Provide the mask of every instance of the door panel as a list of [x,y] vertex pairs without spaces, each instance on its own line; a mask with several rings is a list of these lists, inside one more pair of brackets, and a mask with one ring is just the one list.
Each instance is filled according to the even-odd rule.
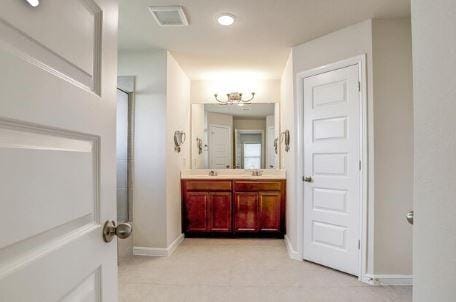
[[116,220],[115,126],[116,90],[117,1],[111,0],[73,0],[63,1],[55,0],[41,1],[41,5],[34,9],[24,1],[7,0],[0,3],[0,66],[3,71],[0,83],[0,200],[5,201],[0,212],[0,228],[9,230],[0,240],[0,301],[59,301],[81,296],[81,292],[88,291],[88,301],[117,301],[117,277],[116,240],[106,244],[101,237],[104,220]]
[[304,93],[304,176],[312,176],[312,182],[304,182],[304,258],[355,275],[359,274],[359,252],[358,247],[360,215],[360,173],[359,169],[360,151],[360,95],[358,89],[358,64],[309,77],[303,80]]
[[235,193],[235,231],[240,232],[252,232],[258,230],[258,193],[238,192],[240,193]]
[[280,232],[281,212],[281,200],[282,196],[280,192],[259,192],[259,231],[269,231]]
[[185,200],[185,216],[187,220],[186,223],[186,231],[192,232],[204,232],[209,230],[208,222],[209,204],[209,194],[206,192],[187,192]]
[[221,169],[230,168],[232,164],[232,157],[231,140],[232,142],[231,133],[231,129],[229,126],[221,125],[210,125],[209,147],[210,161],[210,168]]
[[227,192],[222,192],[218,193],[210,193],[210,215],[209,213],[210,224],[209,222],[210,231],[219,232],[227,232],[231,231],[232,218],[231,199],[231,193]]

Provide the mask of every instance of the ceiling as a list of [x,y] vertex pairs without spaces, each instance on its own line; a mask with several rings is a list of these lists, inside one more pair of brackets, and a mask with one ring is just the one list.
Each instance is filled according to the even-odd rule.
[[[120,0],[119,25],[119,49],[143,50],[155,48],[168,49],[191,79],[210,79],[215,73],[245,73],[260,78],[276,79],[280,77],[291,47],[355,23],[371,18],[405,17],[410,15],[410,0]],[[159,27],[147,9],[148,6],[166,6],[169,5],[182,5],[190,23],[189,27]],[[226,12],[236,15],[235,25],[228,27],[222,27],[215,20],[217,15]]]
[[[274,104],[254,103],[256,104],[251,104],[242,106],[232,105],[207,104],[204,105],[205,111],[210,112],[217,113],[226,114],[238,117],[247,117],[260,118],[264,118],[269,115],[274,115]],[[200,105],[199,103],[195,105]]]

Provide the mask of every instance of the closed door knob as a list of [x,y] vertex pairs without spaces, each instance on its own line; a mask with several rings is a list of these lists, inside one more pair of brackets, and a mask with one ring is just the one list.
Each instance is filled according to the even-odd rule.
[[120,239],[125,239],[129,237],[131,235],[132,231],[132,225],[129,223],[120,223],[117,227],[115,221],[109,221],[109,220],[105,222],[103,229],[103,240],[106,242],[111,242],[114,237],[115,236],[116,236]]
[[303,177],[303,181],[306,182],[312,182],[313,181],[312,177],[308,176],[307,177]]

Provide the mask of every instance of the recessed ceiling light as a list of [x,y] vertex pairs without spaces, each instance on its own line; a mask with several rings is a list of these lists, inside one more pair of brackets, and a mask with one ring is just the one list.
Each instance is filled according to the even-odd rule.
[[39,5],[39,0],[27,0],[27,1],[31,6],[36,7]]
[[217,19],[218,23],[224,26],[229,26],[233,24],[235,20],[235,19],[234,15],[228,14],[221,14]]

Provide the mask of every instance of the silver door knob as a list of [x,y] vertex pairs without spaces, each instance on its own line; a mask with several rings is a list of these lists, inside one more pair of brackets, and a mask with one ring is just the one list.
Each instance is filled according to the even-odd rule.
[[116,236],[120,239],[124,239],[129,237],[131,235],[132,231],[132,225],[129,223],[120,223],[117,227],[115,222],[113,221],[109,221],[109,220],[105,222],[103,229],[103,240],[106,242],[111,242],[114,237],[115,236]]
[[410,211],[406,214],[406,218],[409,224],[413,225],[414,223],[414,211],[412,210]]
[[312,177],[308,176],[307,177],[303,177],[303,181],[306,182],[312,182],[313,181]]

